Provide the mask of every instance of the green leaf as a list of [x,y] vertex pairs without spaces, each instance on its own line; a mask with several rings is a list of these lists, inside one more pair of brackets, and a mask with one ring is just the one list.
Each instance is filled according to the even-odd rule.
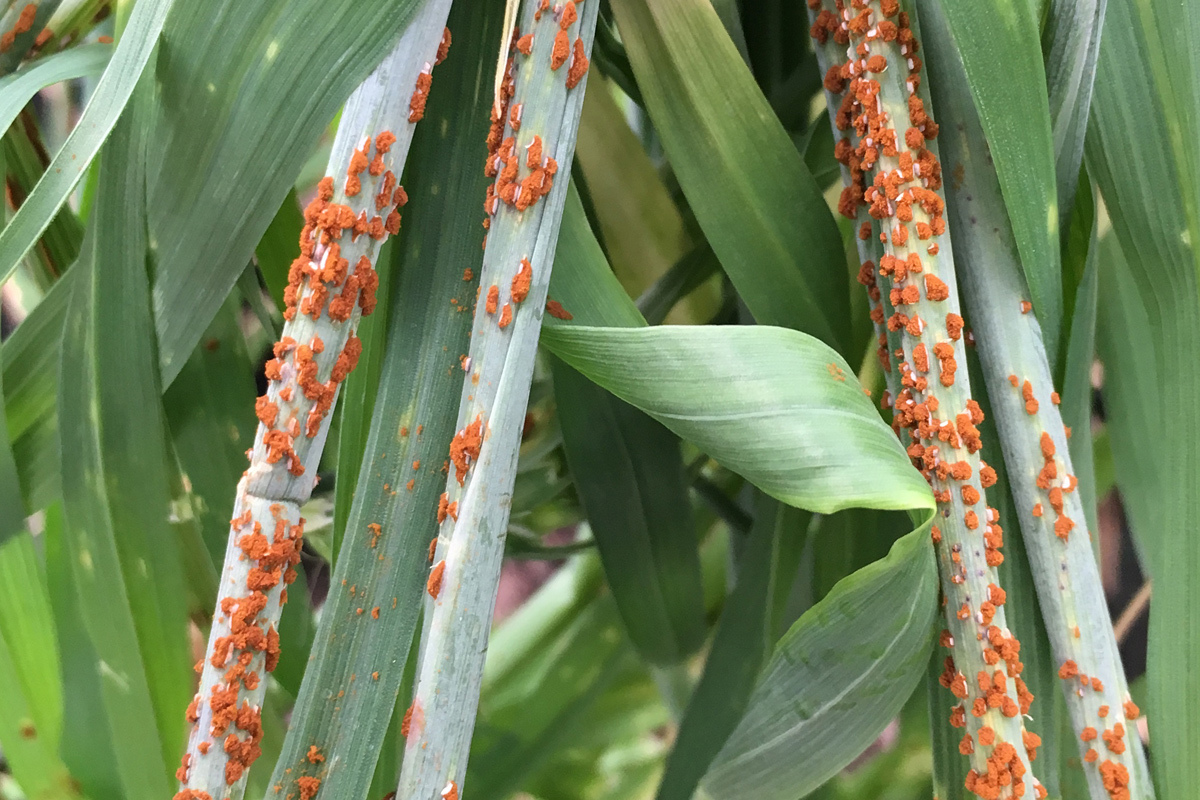
[[[341,409],[339,419],[337,461],[337,482],[335,488],[331,567],[335,566],[344,540],[346,526],[351,512],[370,435],[374,408],[381,378],[389,320],[387,315],[379,314],[362,319],[356,334],[364,345],[357,369],[349,375],[341,390]],[[388,307],[394,271],[400,266],[392,254],[393,244],[385,243],[378,262],[393,267],[379,270],[379,285],[376,291],[377,302],[384,307]]]
[[678,439],[659,423],[600,388],[557,359],[553,364],[556,405],[568,462],[625,628],[642,657],[653,663],[667,665],[683,660],[703,643],[705,630],[699,555]]
[[[0,607],[5,611],[0,617],[0,742],[4,743],[6,763],[28,797],[52,799],[76,797],[67,772],[58,754],[59,740],[62,728],[63,703],[55,629],[43,569],[37,558],[33,536],[22,531],[0,542]],[[3,509],[19,509],[19,497],[17,506],[5,505]]]
[[245,452],[253,445],[257,421],[253,412],[256,394],[251,363],[238,323],[239,303],[231,299],[219,312],[173,384],[163,397],[175,451],[190,490],[193,512],[200,525],[204,542],[213,565],[223,564],[233,507],[233,496],[228,487],[236,484],[247,464]]
[[[24,504],[22,500],[16,464],[8,435],[0,436],[0,547],[3,547],[8,540],[19,535],[25,528]],[[6,421],[2,376],[0,376],[0,422]]]
[[712,798],[792,799],[811,792],[865,749],[903,706],[923,674],[934,622],[938,615],[938,579],[927,524],[899,539],[887,557],[840,581],[827,597],[803,615],[780,641],[751,698],[745,715],[703,780],[702,789]]
[[267,227],[255,248],[255,256],[264,280],[273,300],[281,311],[284,307],[284,291],[288,282],[288,274],[304,222],[299,200],[294,187],[287,195]]
[[201,3],[179,3],[163,31],[164,44],[158,66],[162,103],[149,145],[149,225],[158,260],[154,294],[164,386],[172,382],[247,263],[321,135],[347,96],[389,52],[423,3],[418,0],[213,0]]
[[736,582],[725,605],[702,677],[691,697],[657,794],[658,800],[686,800],[691,797],[712,761],[742,718],[763,665],[769,656],[775,639],[772,614],[781,585],[789,587],[794,573],[779,572],[781,550],[786,548],[785,537],[801,538],[796,523],[808,516],[760,493],[754,525],[738,561]]
[[456,38],[447,60],[437,67],[423,122],[416,129],[403,180],[409,195],[402,231],[391,252],[393,280],[381,372],[364,455],[340,551],[286,739],[270,783],[294,794],[309,747],[316,744],[326,756],[320,772],[323,794],[351,797],[366,796],[399,692],[419,616],[430,540],[436,536],[438,499],[444,488],[442,468],[454,430],[463,374],[456,356],[468,347],[471,318],[467,310],[475,299],[476,281],[463,281],[464,266],[478,264],[482,234],[479,211],[487,180],[481,171],[492,93],[491,81],[479,77],[480,58],[491,58],[500,35],[503,9],[490,4],[455,4],[449,22]]
[[[85,669],[100,671],[91,681],[103,714],[98,727],[106,733],[125,798],[160,798],[169,793],[168,779],[184,740],[177,716],[189,697],[188,651],[180,565],[167,519],[170,494],[166,479],[167,455],[154,350],[146,251],[143,186],[145,105],[152,84],[146,81],[127,114],[117,126],[103,157],[92,236],[72,298],[63,350],[59,400],[63,449],[63,492],[67,523],[62,531],[60,576],[72,584],[59,590],[74,594],[78,628],[95,654]],[[89,747],[76,740],[70,746]]]
[[[1046,77],[1038,35],[1038,25],[1026,0],[999,0],[984,7],[973,0],[940,0],[964,66],[1008,210],[1013,234],[1048,352],[1053,360],[1057,356],[1063,306],[1060,269],[1059,216],[1055,178],[1055,153],[1046,88]],[[998,54],[1003,53],[1003,69],[997,69]]]
[[[1157,791],[1166,798],[1185,797],[1200,783],[1200,762],[1189,756],[1200,748],[1200,717],[1191,712],[1200,702],[1200,608],[1200,550],[1191,546],[1191,526],[1200,513],[1200,344],[1195,335],[1195,320],[1200,317],[1200,286],[1195,245],[1200,239],[1195,190],[1200,178],[1192,146],[1179,137],[1194,136],[1195,95],[1187,87],[1196,54],[1179,46],[1195,31],[1195,9],[1185,5],[1154,4],[1138,3],[1110,0],[1096,79],[1086,154],[1088,171],[1100,189],[1128,268],[1124,282],[1142,305],[1120,296],[1108,301],[1106,275],[1101,270],[1104,328],[1110,311],[1132,310],[1138,323],[1113,349],[1126,350],[1122,361],[1153,364],[1148,383],[1134,382],[1134,373],[1105,372],[1131,384],[1117,391],[1140,394],[1140,415],[1153,433],[1143,439],[1133,429],[1125,435],[1151,464],[1144,478],[1153,479],[1141,501],[1150,515],[1149,570],[1155,580],[1148,651],[1148,715],[1155,727],[1154,772]],[[1109,420],[1115,456],[1119,459],[1117,425],[1130,423],[1133,408],[1126,404],[1124,417]],[[1117,339],[1117,331],[1103,330],[1101,341]],[[1180,74],[1164,74],[1163,61]]]
[[911,466],[898,440],[857,385],[852,369],[828,347],[804,333],[771,327],[729,327],[593,328],[567,324],[548,327],[543,342],[559,357],[620,398],[640,408],[732,470],[784,502],[824,514],[850,507],[909,509],[933,507],[928,483]]
[[99,150],[125,107],[155,47],[173,0],[144,0],[137,5],[105,71],[97,85],[83,114],[42,178],[0,236],[0,284],[10,278],[20,260],[45,230]]
[[802,329],[841,351],[849,345],[848,292],[840,234],[817,185],[746,67],[708,0],[614,0],[613,7],[648,110],[688,202],[732,282],[759,323]]
[[0,130],[5,130],[9,127],[29,101],[41,90],[53,84],[95,74],[103,71],[113,54],[113,45],[101,44],[85,44],[35,61],[12,74],[0,79]]
[[1065,232],[1075,200],[1089,112],[1107,0],[1050,0],[1048,17],[1042,35],[1050,119],[1054,145],[1054,155],[1060,232]]

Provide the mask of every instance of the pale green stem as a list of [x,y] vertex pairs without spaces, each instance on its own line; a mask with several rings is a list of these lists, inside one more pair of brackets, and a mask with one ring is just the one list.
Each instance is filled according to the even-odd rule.
[[[518,16],[520,34],[533,36],[528,56],[517,38],[512,46],[513,94],[502,109],[503,138],[511,137],[520,168],[516,177],[525,192],[538,185],[530,166],[528,145],[539,136],[544,154],[536,166],[546,168],[551,157],[558,165],[551,192],[519,210],[520,197],[498,200],[491,219],[469,352],[461,362],[466,374],[447,484],[447,502],[456,504],[454,514],[447,513],[439,533],[426,606],[416,688],[397,797],[408,798],[449,798],[461,794],[476,714],[510,508],[522,428],[587,76],[571,89],[566,84],[575,62],[576,43],[590,53],[599,2],[588,0],[578,5],[578,19],[560,32],[560,14],[577,10],[572,1],[538,13],[539,2],[525,2]],[[525,259],[531,271],[528,294],[518,302],[513,281]],[[557,37],[571,44],[566,60],[555,70],[550,62]],[[492,161],[501,170],[496,192],[503,194],[504,164]],[[461,450],[478,434],[477,446]],[[487,302],[494,286],[496,303]],[[519,131],[511,123],[519,115]]]

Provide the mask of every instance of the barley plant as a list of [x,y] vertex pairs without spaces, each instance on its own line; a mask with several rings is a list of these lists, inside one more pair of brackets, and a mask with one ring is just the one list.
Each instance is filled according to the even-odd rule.
[[0,800],[560,800],[909,800],[1198,800],[1200,792],[1200,410],[1200,2],[1173,0],[0,0],[0,157],[7,193],[0,243],[0,299]]

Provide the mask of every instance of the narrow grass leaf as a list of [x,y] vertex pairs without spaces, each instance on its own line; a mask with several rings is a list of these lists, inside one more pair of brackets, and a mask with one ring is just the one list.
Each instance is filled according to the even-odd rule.
[[848,345],[848,292],[841,239],[821,192],[766,100],[708,0],[616,0],[612,6],[651,117],[688,202],[727,273],[758,323],[802,329],[842,352]]
[[[1187,796],[1200,782],[1200,762],[1189,755],[1200,750],[1200,717],[1192,712],[1200,703],[1200,673],[1193,666],[1200,661],[1200,550],[1190,545],[1192,523],[1200,514],[1200,347],[1194,324],[1200,313],[1200,286],[1195,242],[1200,241],[1195,189],[1200,182],[1194,150],[1178,137],[1195,135],[1195,90],[1185,90],[1196,53],[1179,47],[1194,32],[1195,8],[1176,5],[1161,16],[1168,4],[1154,4],[1156,25],[1148,21],[1149,4],[1110,0],[1095,86],[1086,153],[1089,173],[1100,189],[1147,320],[1154,347],[1130,352],[1127,359],[1148,361],[1152,352],[1155,366],[1150,384],[1136,383],[1131,391],[1142,391],[1141,413],[1154,432],[1135,446],[1146,450],[1158,482],[1149,487],[1145,502],[1153,507],[1155,546],[1149,555],[1154,584],[1148,651],[1148,715],[1154,730],[1154,770],[1156,789],[1165,797]],[[1164,74],[1157,59],[1167,59],[1180,74]],[[1130,337],[1122,346],[1133,347],[1142,337]]]
[[173,0],[144,0],[136,5],[119,42],[81,117],[43,176],[0,236],[0,284],[10,278],[20,260],[39,238],[100,149],[126,105],[157,43]]
[[1083,154],[1085,137],[1107,0],[1051,0],[1042,36],[1050,118],[1053,141],[1060,232],[1065,232],[1074,204]]
[[678,439],[655,420],[603,390],[559,360],[552,361],[556,404],[567,459],[605,569],[606,576],[626,630],[643,658],[658,665],[675,664],[690,655],[704,642],[705,626],[698,545]]
[[[55,800],[79,796],[58,753],[62,725],[63,703],[55,629],[43,569],[38,559],[33,538],[28,532],[21,531],[0,542],[0,607],[5,611],[0,617],[0,742],[4,743],[5,759],[14,778],[29,797]],[[21,508],[17,506],[4,506],[5,510]]]
[[[1038,25],[1026,0],[1000,0],[985,7],[970,0],[940,0],[953,38],[963,63],[971,93],[985,133],[1011,221],[1013,234],[1052,366],[1058,353],[1063,303],[1060,272],[1059,217],[1055,171],[1055,149],[1046,89],[1046,75],[1038,34]],[[997,69],[997,53],[1003,53],[1003,69]]]
[[0,79],[0,130],[7,130],[30,100],[41,90],[54,84],[96,74],[103,71],[113,54],[113,46],[106,44],[86,44],[39,59],[12,74]]
[[[72,298],[63,350],[59,402],[63,448],[62,476],[66,523],[62,532],[63,567],[78,615],[77,628],[94,651],[94,661],[74,666],[100,673],[84,679],[98,694],[103,742],[111,742],[116,774],[127,798],[160,798],[169,793],[168,777],[183,743],[176,715],[188,697],[189,663],[180,565],[167,520],[170,495],[166,482],[166,446],[154,354],[143,213],[144,115],[129,113],[119,123],[102,160],[93,234]],[[145,83],[130,109],[144,108],[150,84]]]

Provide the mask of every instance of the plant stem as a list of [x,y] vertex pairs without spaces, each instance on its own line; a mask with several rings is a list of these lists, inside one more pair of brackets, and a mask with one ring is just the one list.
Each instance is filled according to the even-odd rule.
[[568,2],[543,11],[537,2],[523,3],[498,86],[486,171],[497,179],[486,195],[489,233],[481,273],[481,295],[476,305],[470,351],[461,362],[466,375],[459,412],[459,431],[450,444],[447,486],[429,581],[415,695],[411,709],[397,797],[457,799],[464,781],[498,583],[522,429],[586,80],[586,70],[599,2]]
[[[182,785],[175,800],[236,800],[244,794],[247,769],[261,753],[260,713],[267,682],[264,672],[273,670],[279,654],[277,626],[299,556],[303,527],[300,508],[311,494],[341,382],[355,365],[362,347],[354,333],[361,315],[373,311],[378,277],[372,268],[382,242],[400,226],[399,208],[407,200],[395,177],[401,172],[418,116],[411,111],[424,97],[395,89],[416,86],[427,96],[429,73],[441,43],[427,31],[443,29],[450,0],[427,0],[394,50],[346,102],[327,173],[306,213],[300,241],[301,254],[290,271],[284,332],[267,367],[269,390],[255,405],[260,420],[248,468],[239,482],[214,619],[201,670],[200,688],[186,714],[194,725],[178,776]],[[320,778],[312,776],[314,794]]]
[[[955,708],[950,724],[967,728],[959,749],[972,760],[965,787],[987,798],[1021,797],[1028,781],[1040,798],[1045,792],[1028,767],[1037,739],[1025,732],[1021,718],[1032,699],[1020,677],[1019,643],[1007,628],[996,568],[1002,561],[1002,534],[995,510],[987,505],[983,490],[994,482],[994,473],[979,459],[981,411],[972,399],[966,368],[963,331],[935,141],[938,126],[928,115],[918,89],[924,76],[915,36],[897,0],[811,0],[814,39],[846,49],[846,58],[824,64],[831,111],[839,140],[836,152],[849,180],[839,210],[856,220],[865,208],[872,234],[884,247],[878,262],[864,264],[864,279],[871,271],[883,299],[896,309],[884,320],[892,343],[890,364],[902,387],[895,397],[894,428],[909,428],[909,454],[930,482],[939,508],[932,535],[937,550],[947,628],[940,642],[952,650],[941,682],[965,703]],[[817,54],[825,59],[842,51],[822,46]],[[839,105],[832,105],[835,94],[845,91]]]

